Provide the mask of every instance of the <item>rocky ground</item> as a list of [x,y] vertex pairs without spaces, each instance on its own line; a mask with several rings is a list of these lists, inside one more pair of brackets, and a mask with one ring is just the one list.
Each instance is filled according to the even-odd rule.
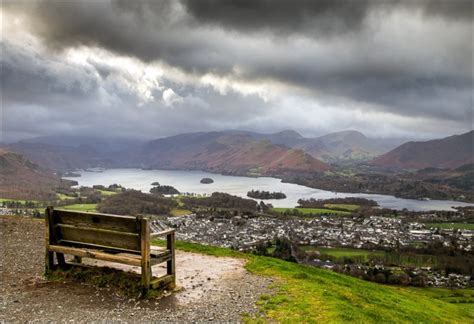
[[[1,244],[1,280],[2,310],[0,314],[0,321],[73,321],[108,320],[135,321],[153,320],[158,321],[239,321],[244,313],[257,313],[255,303],[261,295],[271,293],[269,286],[271,279],[252,275],[243,268],[243,260],[228,258],[221,258],[177,251],[177,283],[181,290],[163,298],[145,300],[133,297],[125,297],[112,287],[102,288],[70,281],[54,282],[47,282],[42,275],[44,268],[44,221],[24,217],[0,216]],[[161,271],[158,266],[153,272]]]

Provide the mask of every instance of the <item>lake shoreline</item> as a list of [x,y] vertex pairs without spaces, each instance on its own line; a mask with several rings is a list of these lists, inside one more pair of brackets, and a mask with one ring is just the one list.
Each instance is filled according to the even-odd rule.
[[[245,198],[248,191],[253,189],[260,190],[280,191],[289,194],[288,198],[277,201],[273,200],[268,201],[276,207],[291,208],[296,207],[298,199],[314,198],[319,199],[353,197],[359,197],[372,199],[378,202],[381,207],[400,210],[405,209],[417,211],[442,210],[455,210],[451,207],[474,206],[474,204],[448,200],[424,200],[400,198],[390,195],[371,193],[343,192],[336,192],[301,185],[296,183],[286,182],[280,178],[264,176],[260,177],[252,177],[232,175],[195,170],[153,169],[121,168],[119,169],[99,169],[79,170],[74,171],[80,173],[81,177],[74,177],[80,186],[107,185],[118,183],[128,188],[149,192],[152,182],[157,181],[164,184],[174,186],[183,193],[210,194],[215,191],[225,192],[240,196]],[[215,182],[211,184],[201,184],[200,180],[204,177],[212,177]]]

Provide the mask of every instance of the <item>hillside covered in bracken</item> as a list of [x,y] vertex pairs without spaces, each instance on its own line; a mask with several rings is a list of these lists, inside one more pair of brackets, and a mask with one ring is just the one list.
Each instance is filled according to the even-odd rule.
[[160,139],[147,143],[137,155],[144,166],[155,168],[184,169],[203,170],[228,174],[249,175],[277,175],[288,172],[323,172],[329,170],[329,166],[323,162],[314,158],[301,150],[293,149],[274,144],[267,140],[257,140],[246,134],[229,134],[217,132],[186,134]]
[[55,190],[63,186],[68,187],[71,182],[67,180],[62,180],[60,177],[30,161],[20,154],[9,151],[5,149],[0,149],[0,197],[14,199],[29,199],[46,200],[56,197]]

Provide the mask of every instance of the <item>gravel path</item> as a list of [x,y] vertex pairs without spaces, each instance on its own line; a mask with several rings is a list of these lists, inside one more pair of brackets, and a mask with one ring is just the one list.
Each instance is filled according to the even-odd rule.
[[[111,320],[132,321],[229,321],[233,322],[240,321],[242,313],[257,313],[255,303],[261,294],[271,293],[269,286],[272,280],[250,274],[244,269],[242,260],[230,258],[219,258],[192,253],[177,252],[177,283],[183,290],[158,300],[144,300],[121,296],[112,288],[102,288],[74,282],[47,282],[42,276],[44,265],[44,221],[36,219],[5,216],[0,216],[1,251],[1,278],[2,310],[0,314],[0,321],[29,321],[36,320],[71,321]],[[153,272],[160,272],[159,268],[153,268]]]

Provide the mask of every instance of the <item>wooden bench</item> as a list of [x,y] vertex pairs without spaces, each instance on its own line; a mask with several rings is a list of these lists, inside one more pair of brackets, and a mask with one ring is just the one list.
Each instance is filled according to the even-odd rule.
[[[46,248],[45,263],[46,271],[54,270],[58,267],[65,269],[73,265],[82,265],[82,258],[89,258],[141,267],[141,284],[143,292],[147,292],[150,288],[161,289],[173,289],[175,285],[175,230],[168,230],[157,233],[150,233],[150,219],[146,217],[138,217],[70,211],[48,207],[45,212],[47,234],[46,235]],[[152,277],[151,266],[165,262],[167,263],[165,275],[157,278]],[[153,238],[166,236],[167,243],[165,248],[151,247],[149,241]],[[74,256],[74,261],[65,262],[65,254]],[[54,262],[54,254],[56,254],[57,265]]]

